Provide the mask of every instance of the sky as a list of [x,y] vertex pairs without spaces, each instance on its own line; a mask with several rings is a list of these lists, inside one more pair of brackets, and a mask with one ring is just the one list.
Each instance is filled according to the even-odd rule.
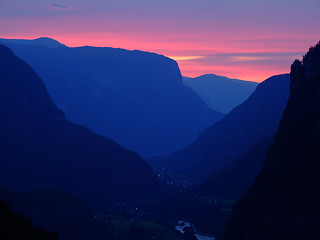
[[53,38],[70,47],[83,46],[116,47],[132,50],[136,49],[145,51],[154,52],[173,58],[178,62],[182,75],[190,77],[194,77],[210,73],[245,80],[260,82],[273,75],[288,72],[291,64],[296,58],[300,59],[310,46],[315,45],[320,39],[320,0],[222,0],[85,0],[30,0],[26,1],[16,0],[0,0],[0,38],[7,38],[32,39],[40,37],[48,37]]

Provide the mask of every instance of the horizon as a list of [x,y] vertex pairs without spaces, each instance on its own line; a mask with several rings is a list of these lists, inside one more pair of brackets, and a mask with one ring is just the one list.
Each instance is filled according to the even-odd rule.
[[[25,40],[29,41],[41,39],[49,39],[57,42],[60,44],[64,45],[69,48],[88,47],[101,47],[99,46],[82,45],[80,46],[69,46],[53,38],[46,36],[43,36],[39,37],[30,39],[26,39],[8,38],[3,38],[1,39],[12,40]],[[246,80],[235,78],[231,78],[227,76],[218,75],[214,73],[212,73],[208,72],[210,73],[205,73],[200,75],[196,75],[192,77],[188,76],[186,76],[182,74],[182,77],[193,78],[197,78],[208,75],[212,75],[220,77],[225,77],[231,80],[243,81],[248,82],[252,82],[257,83],[254,81]],[[177,63],[179,60],[178,58],[178,60],[173,57],[167,56],[154,52],[143,51],[145,52],[152,53],[164,56],[172,59],[176,61]],[[117,48],[115,49],[119,49],[131,51],[142,51],[144,50],[135,49],[131,50],[122,48]],[[190,60],[188,59],[181,59],[184,60]],[[104,46],[107,48],[108,48],[108,46]],[[265,81],[267,79],[266,77]],[[286,74],[288,73],[283,73]]]
[[[267,77],[261,81],[257,81],[242,79],[235,77],[231,77],[223,75],[219,75],[211,72],[203,73],[200,75],[187,76],[182,73],[179,63],[179,60],[193,60],[191,59],[176,59],[175,57],[169,56],[164,55],[160,53],[143,50],[137,49],[127,49],[119,47],[115,48],[116,47],[110,47],[111,48],[126,50],[131,51],[140,51],[157,54],[166,57],[170,58],[174,60],[178,63],[181,73],[182,77],[185,77],[194,79],[202,77],[202,76],[211,75],[228,78],[228,79],[233,80],[249,82],[260,83],[264,81],[273,76],[284,74],[288,74],[289,72],[276,73]],[[108,47],[110,46],[94,46],[86,44],[82,45],[69,46],[66,44],[55,39],[51,37],[45,36],[41,36],[39,37],[27,39],[25,38],[3,38],[1,39],[14,40],[35,40],[44,38],[53,40],[69,48],[88,47],[98,47],[105,48],[103,47],[110,48]]]
[[193,78],[210,73],[234,79],[239,79],[248,81],[261,82],[271,76],[288,72],[292,63],[295,59],[301,59],[305,51],[320,40],[320,35],[316,31],[320,16],[318,12],[320,8],[320,0],[307,0],[303,2],[294,0],[270,1],[266,2],[249,0],[242,1],[230,0],[223,2],[217,2],[204,0],[199,3],[193,0],[182,0],[154,2],[144,0],[130,1],[126,0],[105,2],[101,0],[96,0],[91,2],[70,0],[62,1],[49,1],[31,0],[26,3],[15,0],[3,0],[1,4],[0,12],[1,16],[0,37],[10,39],[33,39],[45,36],[52,38],[70,47],[87,46],[120,48],[131,50],[138,50],[157,53],[172,58],[178,62],[182,75]]

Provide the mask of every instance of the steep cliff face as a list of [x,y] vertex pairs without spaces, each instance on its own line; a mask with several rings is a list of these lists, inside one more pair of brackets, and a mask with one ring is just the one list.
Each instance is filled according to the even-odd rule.
[[183,85],[180,71],[177,63],[173,60],[157,54],[139,51],[130,51],[122,49],[89,47],[69,48],[65,46],[48,45],[49,40],[43,41],[8,41],[0,40],[19,57],[27,62],[39,75],[47,87],[50,95],[57,106],[64,111],[68,120],[86,127],[97,133],[109,138],[123,146],[145,156],[149,156],[167,153],[180,149],[193,141],[201,131],[221,118],[223,114],[211,110],[192,89]]
[[52,187],[71,192],[92,203],[112,201],[124,201],[148,199],[160,196],[168,190],[167,186],[154,174],[150,166],[135,153],[120,146],[111,140],[95,134],[83,127],[73,124],[66,120],[63,113],[58,110],[50,98],[44,85],[36,73],[23,61],[17,58],[7,47],[0,45],[0,171],[0,184],[10,189],[19,190],[29,190],[41,188]]
[[291,66],[291,79],[290,96],[277,133],[275,141],[268,151],[263,169],[257,178],[254,185],[237,204],[225,235],[225,240],[244,240],[273,239],[278,240],[291,239],[320,239],[320,164],[320,42],[315,47],[311,48],[300,63],[297,59]]

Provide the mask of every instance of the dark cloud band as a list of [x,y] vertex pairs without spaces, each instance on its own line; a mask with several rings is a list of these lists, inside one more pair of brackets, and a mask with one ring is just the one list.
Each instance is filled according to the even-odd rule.
[[54,4],[50,4],[50,6],[54,8],[67,9],[69,8],[69,6],[62,4],[52,3]]

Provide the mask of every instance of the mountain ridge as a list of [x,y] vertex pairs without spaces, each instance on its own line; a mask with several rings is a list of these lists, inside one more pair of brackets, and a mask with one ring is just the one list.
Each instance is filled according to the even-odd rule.
[[55,49],[42,46],[10,44],[6,43],[14,52],[32,66],[44,81],[53,100],[65,113],[69,120],[87,127],[96,133],[100,134],[112,139],[123,146],[136,151],[143,156],[151,156],[170,152],[182,148],[191,142],[198,136],[199,132],[220,119],[224,115],[210,109],[192,89],[183,85],[180,71],[177,64],[174,60],[158,54],[139,51],[130,51],[122,49],[87,47],[71,48],[65,47]]
[[218,111],[223,113],[227,113],[240,104],[246,100],[255,89],[259,83],[248,81],[235,79],[231,79],[226,77],[213,74],[206,74],[198,77],[194,78],[183,77],[183,81],[185,85],[191,87],[204,101],[210,108]]
[[42,46],[51,47],[49,48],[67,47],[67,46],[59,42],[58,41],[48,37],[38,37],[40,38],[32,39],[10,39],[0,38],[0,41],[8,43],[14,43],[24,45],[30,45],[34,44]]

